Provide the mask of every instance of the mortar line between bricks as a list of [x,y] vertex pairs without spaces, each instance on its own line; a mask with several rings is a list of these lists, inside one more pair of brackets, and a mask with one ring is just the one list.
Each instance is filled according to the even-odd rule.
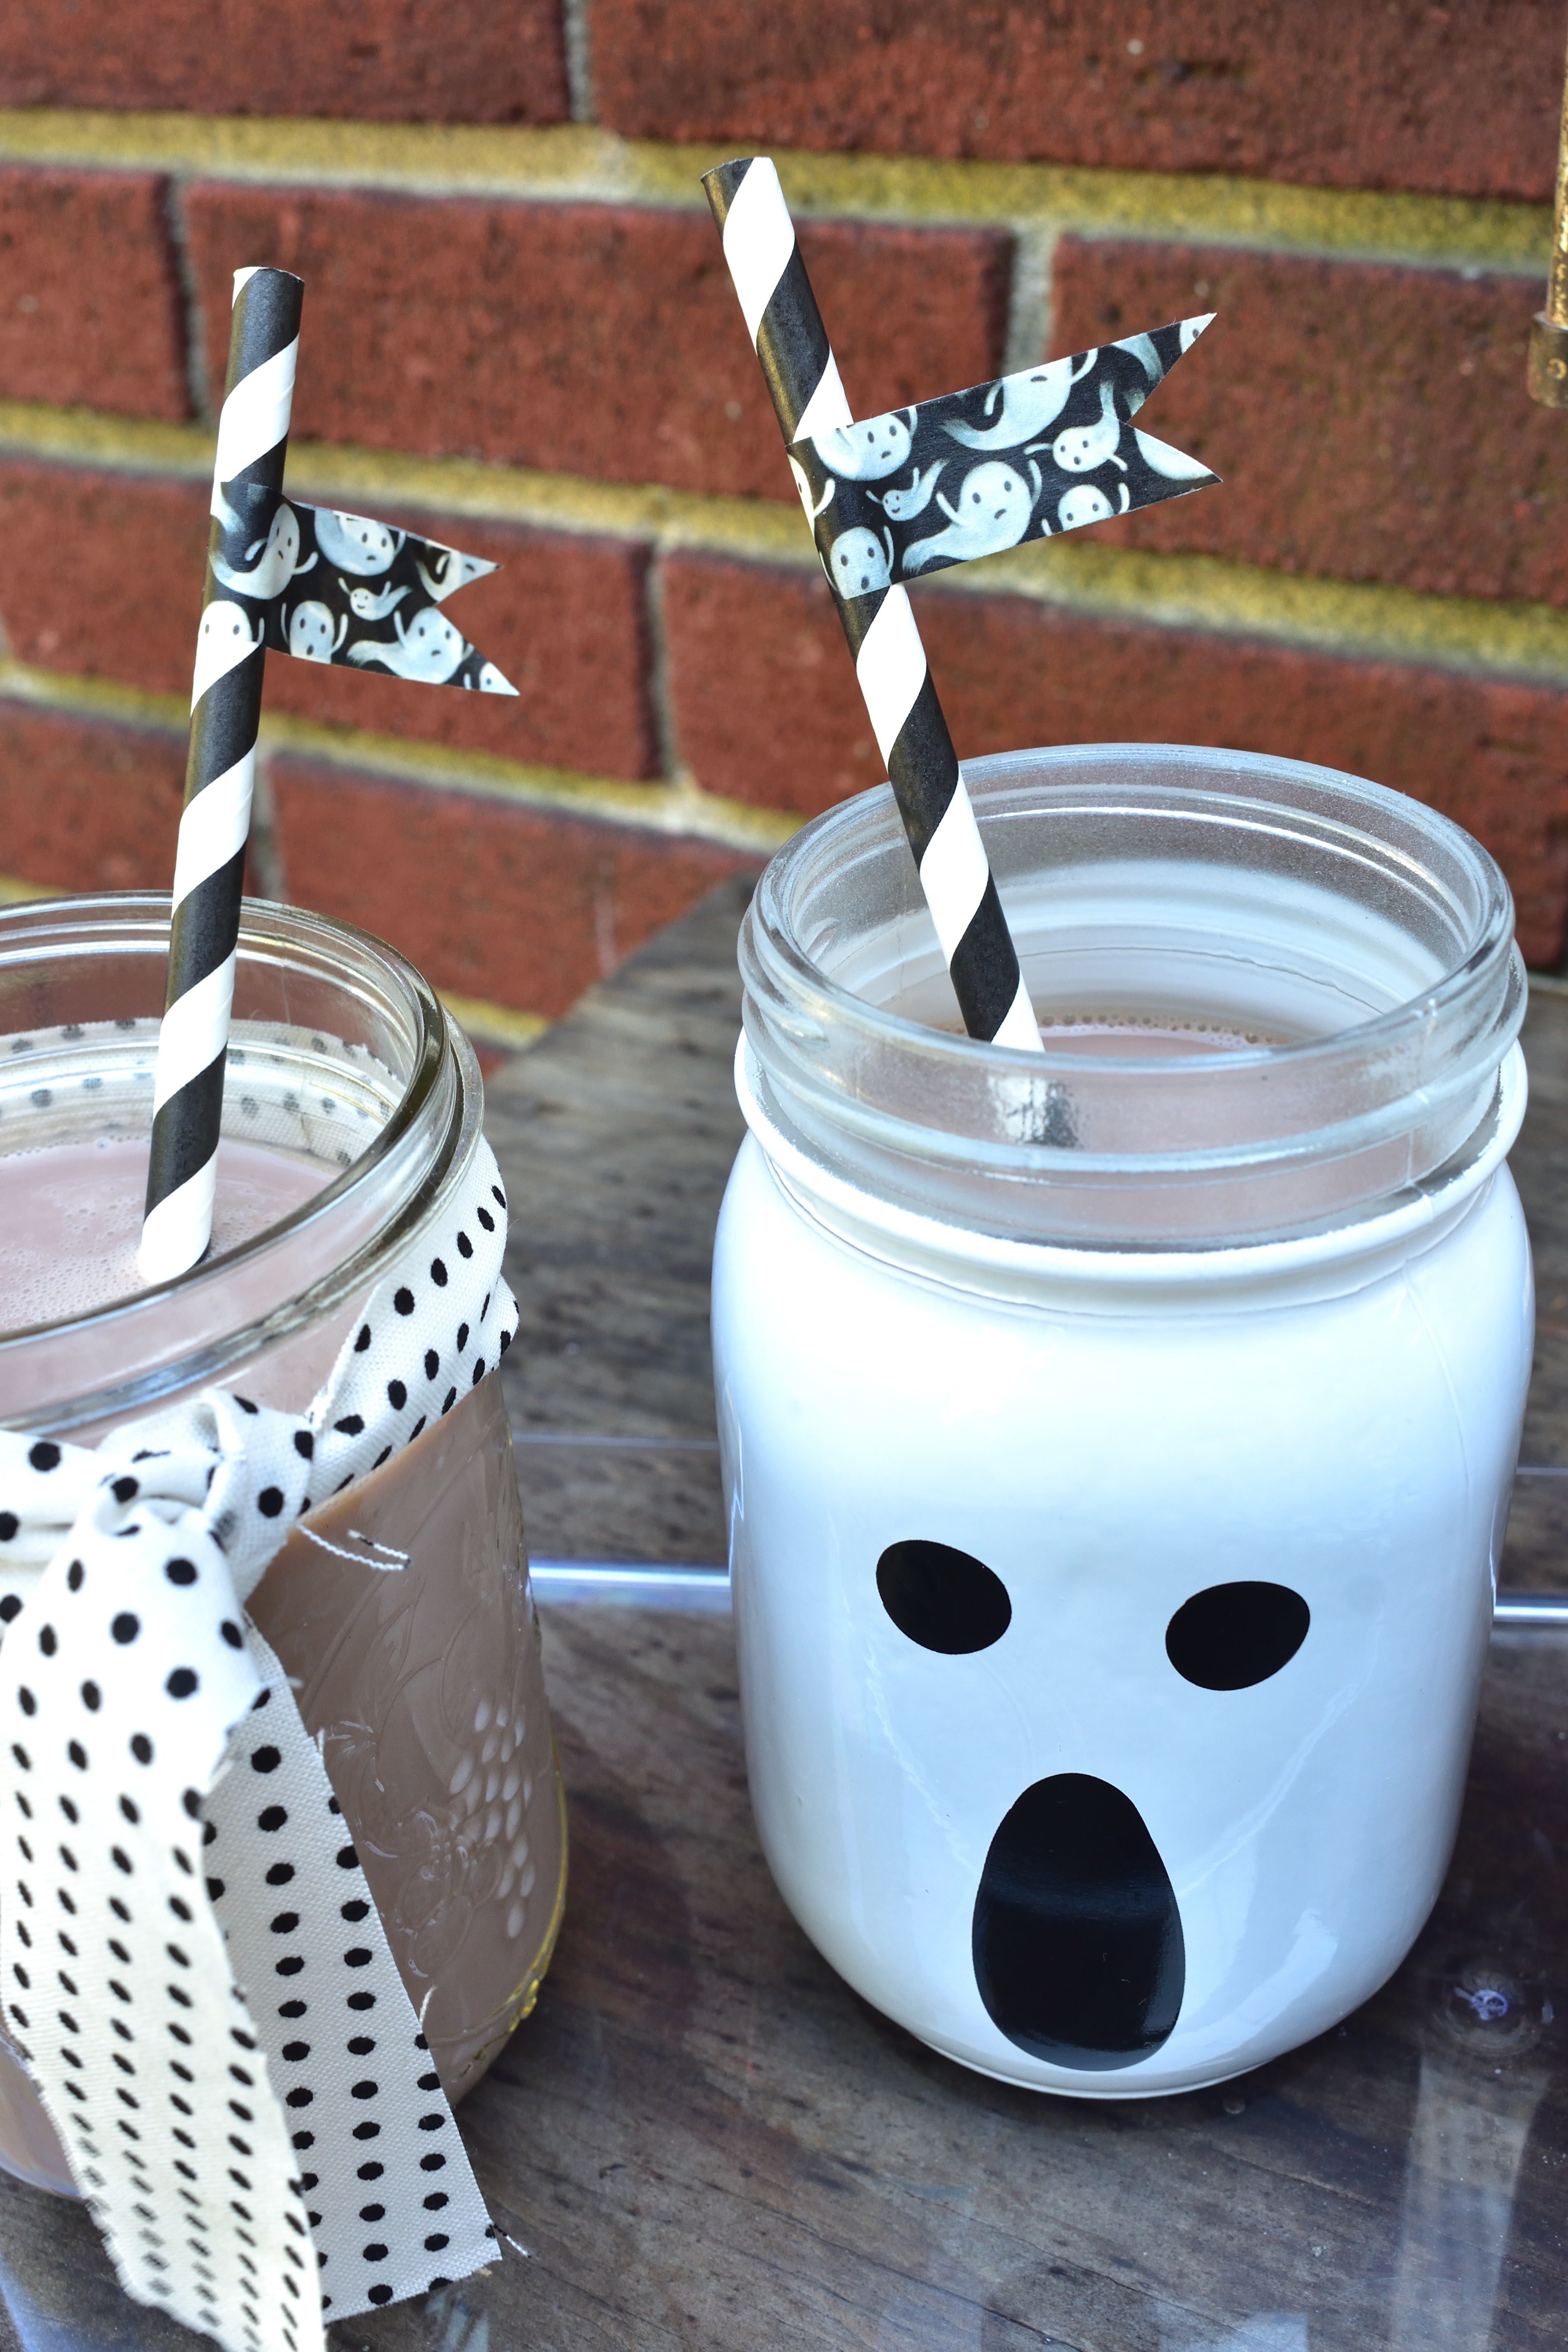
[[254,777],[249,840],[249,860],[258,886],[258,895],[287,903],[289,898],[286,867],[277,820],[276,796],[272,783],[269,743],[258,744]]
[[671,690],[668,637],[665,621],[662,565],[656,561],[647,565],[644,578],[645,622],[647,633],[647,658],[644,680],[653,719],[659,772],[666,781],[686,789],[695,788],[695,779],[681,759],[673,694]]
[[1035,366],[1050,347],[1051,325],[1051,267],[1055,237],[1034,224],[1019,223],[1014,226],[1008,311],[1002,366],[1007,374]]
[[563,0],[562,16],[570,113],[574,124],[595,124],[597,114],[593,88],[592,50],[589,0]]
[[184,212],[184,184],[179,178],[170,178],[164,192],[164,220],[173,257],[179,298],[181,331],[184,343],[186,386],[193,415],[216,431],[216,418],[212,415],[205,355],[205,321],[199,278],[192,259]]
[[[916,226],[1020,226],[1228,246],[1523,276],[1545,275],[1551,243],[1552,207],[1512,201],[1318,187],[1215,175],[815,152],[773,149],[793,209],[801,215]],[[731,142],[700,145],[624,140],[588,123],[516,129],[37,109],[0,109],[0,163],[167,172],[178,177],[554,203],[570,201],[703,213],[700,173],[731,152]]]
[[[434,992],[458,1025],[477,1043],[507,1053],[527,1050],[553,1024],[552,1016],[485,999],[471,998],[438,986]],[[64,887],[0,872],[0,905],[34,903],[74,895]],[[605,1439],[592,1437],[583,1442],[592,1444],[663,1446],[717,1452],[717,1441],[629,1440],[614,1436]],[[260,887],[254,895],[288,905],[287,892],[265,874],[258,873]],[[547,1436],[544,1442],[568,1444],[580,1441]]]
[[[1216,556],[1110,549],[1089,539],[1054,541],[958,567],[919,587],[916,595],[1016,596],[1080,615],[1298,646],[1362,659],[1384,659],[1549,685],[1568,686],[1568,613],[1543,604],[1438,595],[1400,587],[1289,573]],[[794,505],[513,468],[461,458],[423,458],[340,445],[292,443],[287,479],[295,495],[414,516],[459,518],[634,542],[658,558],[685,554],[735,560],[816,576],[820,565]],[[203,428],[0,401],[0,455],[207,484],[214,444]],[[685,776],[656,706],[661,752],[674,756],[666,788],[708,803]],[[656,787],[616,783],[615,790],[637,793]]]
[[[383,450],[294,439],[289,447],[288,485],[294,494],[391,499],[419,509],[595,536],[633,540],[664,552],[689,544],[732,544],[770,560],[815,569],[816,559],[795,503],[685,491],[660,485],[627,484],[466,458],[426,457]],[[186,482],[210,482],[216,440],[206,428],[92,410],[0,400],[0,454]]]
[[[752,807],[688,783],[633,783],[353,730],[342,730],[279,713],[263,715],[260,738],[263,759],[284,754],[409,785],[494,801],[648,834],[700,838],[763,859],[806,820],[797,814]],[[184,741],[189,722],[185,699],[100,678],[46,671],[9,658],[0,658],[0,700],[100,724],[110,723]]]

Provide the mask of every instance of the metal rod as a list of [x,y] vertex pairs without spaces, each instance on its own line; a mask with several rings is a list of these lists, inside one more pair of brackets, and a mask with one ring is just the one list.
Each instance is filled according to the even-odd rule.
[[[643,1563],[538,1559],[531,1564],[531,1577],[537,1598],[542,1601],[689,1610],[708,1613],[727,1613],[731,1607],[730,1576],[721,1566],[670,1566]],[[1568,1594],[1511,1593],[1499,1596],[1494,1609],[1493,1630],[1541,1629],[1568,1631]]]
[[1568,328],[1568,78],[1565,79],[1555,193],[1553,238],[1544,320],[1554,328]]
[[1493,1629],[1525,1627],[1568,1629],[1568,1594],[1510,1593],[1499,1595],[1494,1607]]
[[542,1601],[642,1607],[728,1613],[731,1604],[729,1575],[726,1569],[584,1560],[539,1559],[530,1562],[530,1578],[536,1598]]
[[1563,112],[1561,121],[1552,240],[1545,307],[1531,327],[1527,379],[1530,396],[1539,404],[1557,409],[1568,408],[1568,81],[1565,78]]

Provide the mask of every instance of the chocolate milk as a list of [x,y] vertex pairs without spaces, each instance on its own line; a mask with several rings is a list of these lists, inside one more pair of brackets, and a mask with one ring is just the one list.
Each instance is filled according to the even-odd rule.
[[[493,1374],[393,1460],[300,1522],[251,1597],[250,1612],[292,1677],[307,1728],[322,1736],[325,1762],[444,2086],[455,2100],[472,2086],[535,1997],[559,1924],[566,1866],[563,1807],[545,1698],[509,1427],[499,1381]],[[85,1313],[133,1292],[147,1160],[146,1143],[107,1138],[0,1157],[0,1331]],[[338,1171],[226,1138],[219,1150],[214,1255],[236,1247],[299,1209]],[[0,2162],[38,2185],[69,2189],[69,2174],[52,2129],[25,2074],[0,2041]]]
[[555,1936],[564,1888],[565,1819],[544,1693],[509,1425],[499,1380],[493,1374],[389,1463],[300,1522],[251,1598],[250,1612],[292,1678],[307,1728],[324,1733],[323,1756],[401,1972],[450,2097],[472,2086],[535,1997]]
[[[142,1226],[148,1163],[148,1144],[109,1136],[0,1157],[0,1332],[83,1314],[130,1296],[142,1286],[135,1262]],[[212,1255],[222,1255],[293,1213],[324,1186],[333,1172],[321,1165],[225,1138],[218,1147]]]
[[1102,1059],[1173,1060],[1253,1050],[1287,1042],[1277,1034],[1238,1031],[1199,1021],[1179,1022],[1163,1014],[1110,1013],[1103,1015],[1073,1013],[1038,1023],[1042,1043],[1047,1055],[1076,1055]]

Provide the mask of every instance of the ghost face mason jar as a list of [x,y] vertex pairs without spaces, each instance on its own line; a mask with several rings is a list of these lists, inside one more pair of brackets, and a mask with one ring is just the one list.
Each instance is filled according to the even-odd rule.
[[[213,1256],[192,1273],[132,1296],[169,918],[166,898],[105,897],[0,911],[0,1424],[89,1444],[121,1423],[214,1382],[292,1412],[305,1410],[375,1283],[440,1220],[479,1142],[483,1090],[472,1053],[413,968],[378,940],[298,909],[247,901],[241,925]],[[301,1522],[251,1596],[251,1614],[293,1678],[306,1727],[322,1735],[324,1759],[444,2085],[455,2099],[473,2084],[533,1999],[559,1925],[565,1866],[564,1826],[505,1408],[492,1373],[389,1463]],[[0,2043],[0,2162],[45,2186],[69,2186],[58,2146],[21,2069]]]
[[1215,2082],[1321,2032],[1377,1989],[1406,1952],[1437,1894],[1457,1824],[1531,1356],[1529,1247],[1505,1156],[1523,1113],[1522,981],[1503,878],[1477,844],[1433,812],[1365,782],[1286,761],[1172,747],[1109,746],[1009,755],[965,770],[1047,1048],[1039,1058],[965,1040],[889,793],[868,793],[802,830],[767,869],[742,935],[745,1019],[736,1076],[748,1126],[716,1237],[713,1332],[749,1769],[762,1840],[784,1897],[823,1953],[864,1996],[934,2047],[984,2072],[1041,2089],[1126,2098]]

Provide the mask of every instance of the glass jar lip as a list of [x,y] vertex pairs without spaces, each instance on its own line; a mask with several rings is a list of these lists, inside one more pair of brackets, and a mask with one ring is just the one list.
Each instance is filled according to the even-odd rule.
[[[264,908],[267,922],[304,947],[348,940],[378,961],[390,982],[405,992],[419,1039],[412,1074],[394,1111],[362,1155],[296,1210],[230,1249],[174,1276],[89,1311],[0,1333],[5,1339],[39,1336],[70,1326],[104,1328],[132,1307],[188,1292],[218,1270],[230,1271],[318,1221],[359,1185],[372,1180],[406,1136],[436,1088],[446,1033],[445,1014],[419,971],[386,942],[361,928],[278,901],[242,899],[238,951],[262,937],[254,917]],[[18,937],[37,940],[39,954],[68,945],[79,949],[91,935],[83,919],[102,913],[101,939],[145,937],[152,931],[167,940],[171,898],[168,893],[102,893],[23,902],[0,908],[0,960],[7,957]]]
[[[740,933],[744,1029],[759,1117],[867,1191],[980,1229],[1079,1247],[1215,1247],[1369,1213],[1396,1192],[1425,1187],[1485,1134],[1527,995],[1507,883],[1490,855],[1447,817],[1388,788],[1282,757],[1182,745],[1093,744],[1012,752],[964,763],[969,792],[1036,1008],[1121,1029],[1129,1052],[1098,1053],[1085,1034],[1033,1054],[964,1036],[890,787],[870,790],[801,828],[764,871]],[[1223,1051],[1172,1052],[1171,1024],[1237,1036]],[[1152,1055],[1125,1034],[1126,1024],[1164,1033]]]
[[[244,899],[237,939],[241,985],[246,964],[295,966],[356,997],[407,1042],[388,1075],[401,1089],[367,1146],[306,1202],[236,1246],[177,1276],[85,1312],[0,1332],[0,1362],[23,1350],[26,1360],[87,1365],[117,1363],[123,1369],[83,1386],[75,1376],[35,1407],[7,1411],[7,1426],[57,1429],[122,1419],[179,1391],[226,1376],[258,1352],[344,1310],[352,1297],[366,1296],[466,1161],[482,1119],[482,1084],[472,1050],[417,969],[385,940],[337,919],[269,899]],[[0,907],[0,960],[10,971],[86,952],[166,955],[170,895],[137,892],[61,897]],[[276,1283],[268,1280],[268,1261],[280,1268]]]
[[[805,998],[817,998],[840,1024],[886,1042],[904,1041],[938,1065],[972,1071],[989,1063],[1000,1076],[1086,1084],[1099,1077],[1134,1087],[1142,1077],[1166,1086],[1200,1085],[1214,1074],[1215,1061],[1196,1054],[1185,1062],[1159,1055],[1034,1053],[929,1026],[871,1002],[835,979],[807,950],[795,931],[790,898],[815,877],[805,870],[847,863],[848,855],[900,827],[890,784],[871,788],[808,821],[775,854],[759,880],[742,928],[741,963],[776,981],[782,965]],[[994,805],[1018,771],[1044,766],[1061,772],[1116,759],[1177,767],[1189,755],[1204,761],[1242,759],[1249,780],[1265,774],[1282,787],[1333,788],[1392,817],[1425,819],[1432,838],[1469,864],[1483,889],[1483,913],[1468,951],[1426,990],[1363,1021],[1311,1038],[1228,1048],[1222,1060],[1229,1074],[1272,1068],[1304,1073],[1351,1053],[1368,1055],[1386,1050],[1465,997],[1489,971],[1513,955],[1513,901],[1505,877],[1490,854],[1448,817],[1389,788],[1313,764],[1268,754],[1229,755],[1203,747],[1107,741],[987,755],[962,762],[963,778],[981,817],[1004,814]],[[1215,807],[1222,798],[1210,784],[1184,783],[1174,774],[1157,788]],[[1287,807],[1240,790],[1222,795],[1227,816]],[[1044,787],[1054,806],[1065,812],[1080,791],[1065,774],[1063,782]],[[1130,783],[1113,788],[1136,797],[1140,787]]]

